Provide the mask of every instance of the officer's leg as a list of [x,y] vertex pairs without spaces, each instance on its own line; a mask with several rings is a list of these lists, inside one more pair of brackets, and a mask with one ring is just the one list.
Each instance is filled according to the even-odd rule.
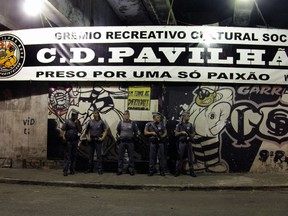
[[99,175],[103,174],[102,165],[103,161],[102,154],[102,142],[97,142],[96,145],[97,162],[97,166],[98,174],[101,174]]
[[128,142],[127,145],[128,154],[129,158],[129,164],[128,166],[130,175],[134,175],[134,143],[132,142]]
[[150,176],[154,175],[155,171],[155,167],[156,153],[156,144],[150,143],[149,161],[149,176]]
[[89,172],[93,172],[94,164],[94,159],[95,145],[95,141],[93,140],[89,142],[89,158],[88,171],[87,169],[86,173]]
[[175,176],[181,175],[180,174],[182,170],[183,162],[185,151],[185,143],[181,142],[179,142],[178,154],[178,158],[176,166],[176,171]]
[[119,154],[118,165],[118,171],[117,175],[121,175],[123,171],[124,158],[125,150],[125,144],[122,140],[119,145],[119,151],[118,149]]
[[158,146],[159,146],[158,149],[158,155],[160,166],[160,174],[161,176],[165,176],[165,163],[166,165],[165,154],[164,143],[159,143]]
[[187,149],[188,153],[187,156],[188,154],[189,168],[190,176],[195,177],[196,177],[196,175],[194,171],[193,164],[193,158],[192,143],[190,142],[188,143],[187,144]]
[[75,174],[75,170],[76,164],[77,154],[78,140],[76,140],[72,142],[71,157],[70,172],[70,174],[73,174],[71,175]]
[[69,141],[67,141],[65,146],[64,155],[64,160],[63,175],[66,176],[68,175],[68,170],[71,160],[71,142]]

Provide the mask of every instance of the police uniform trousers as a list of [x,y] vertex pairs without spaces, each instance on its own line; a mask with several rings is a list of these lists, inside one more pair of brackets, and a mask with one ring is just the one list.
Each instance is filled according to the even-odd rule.
[[76,162],[77,154],[78,140],[67,140],[66,143],[64,151],[64,166],[63,171],[66,172],[67,172],[69,168],[71,172],[75,172]]
[[121,140],[119,146],[119,151],[118,168],[118,172],[122,172],[123,171],[124,161],[125,150],[127,147],[127,151],[129,159],[128,168],[130,172],[133,172],[134,170],[134,144],[133,140]]
[[191,142],[187,142],[179,141],[178,150],[178,159],[176,163],[176,171],[181,172],[182,170],[183,163],[185,158],[184,159],[186,151],[190,168],[194,169],[193,168],[193,159],[192,144]]
[[165,156],[165,148],[164,143],[160,142],[150,142],[150,146],[149,161],[149,172],[151,173],[155,173],[156,171],[156,167],[155,167],[157,160],[157,155],[158,157],[159,162],[160,168],[159,166],[160,172],[164,172],[165,170],[165,163],[166,165]]
[[97,169],[98,171],[102,171],[102,165],[103,161],[102,154],[102,146],[103,142],[98,140],[99,139],[92,139],[89,143],[89,148],[90,146],[89,153],[89,165],[88,169],[91,171],[93,171],[94,165],[94,155],[96,149],[97,161]]

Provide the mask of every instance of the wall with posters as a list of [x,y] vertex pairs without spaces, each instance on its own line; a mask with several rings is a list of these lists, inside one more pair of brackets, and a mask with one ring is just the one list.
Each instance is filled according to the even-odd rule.
[[[91,117],[91,112],[95,107],[99,109],[102,117],[110,128],[110,133],[104,144],[103,153],[107,165],[106,169],[116,170],[116,161],[118,156],[115,136],[117,124],[122,117],[123,111],[129,107],[129,99],[137,100],[134,95],[138,95],[138,102],[133,102],[139,106],[130,107],[131,118],[136,121],[142,133],[141,138],[137,141],[135,151],[137,164],[146,163],[148,159],[148,141],[143,134],[143,130],[146,122],[152,120],[151,111],[161,110],[169,133],[169,144],[167,148],[168,169],[173,172],[177,155],[177,142],[173,132],[180,119],[181,111],[189,111],[191,115],[190,120],[195,127],[197,134],[194,145],[195,169],[199,171],[218,172],[251,172],[288,171],[288,93],[285,86],[257,85],[209,85],[173,84],[157,85],[151,88],[147,86],[123,86],[92,83],[84,85],[49,87],[48,153],[48,158],[61,159],[62,155],[59,135],[58,131],[65,118],[69,117],[69,113],[72,108],[79,110],[83,127]],[[79,169],[84,168],[88,153],[87,142],[82,134],[79,149],[80,158]],[[147,96],[150,101],[150,109],[147,109]],[[137,168],[141,171],[145,171],[143,166]]]

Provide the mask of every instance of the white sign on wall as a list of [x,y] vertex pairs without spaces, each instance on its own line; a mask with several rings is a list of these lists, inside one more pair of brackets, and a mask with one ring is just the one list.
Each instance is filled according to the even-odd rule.
[[232,83],[246,83],[287,84],[288,80],[288,30],[268,29],[196,26],[144,26],[112,27],[105,27],[88,27],[50,28],[0,32],[0,80],[66,81],[154,81]]

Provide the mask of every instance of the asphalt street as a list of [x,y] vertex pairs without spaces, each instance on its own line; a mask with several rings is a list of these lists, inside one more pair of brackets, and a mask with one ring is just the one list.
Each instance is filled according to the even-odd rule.
[[10,184],[2,183],[0,186],[0,203],[1,215],[6,216],[80,216],[102,215],[121,216],[133,215],[142,216],[157,216],[161,215],[170,216],[209,216],[213,215],[226,216],[251,216],[274,216],[287,215],[288,191],[272,191],[222,190],[204,191],[154,190],[100,189],[77,187],[32,185]]

